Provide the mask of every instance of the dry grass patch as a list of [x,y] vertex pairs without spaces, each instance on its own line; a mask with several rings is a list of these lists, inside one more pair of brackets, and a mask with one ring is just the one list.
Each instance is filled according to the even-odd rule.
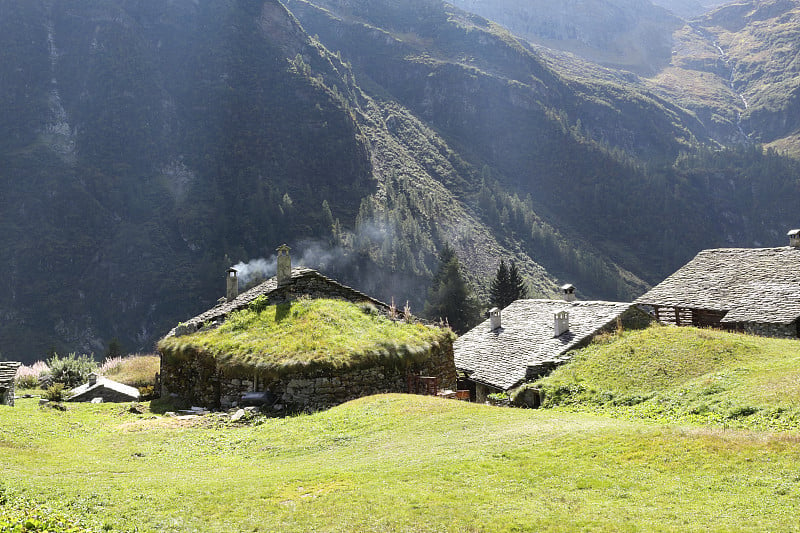
[[104,362],[98,372],[102,375],[117,382],[136,387],[154,386],[155,382],[155,377],[160,368],[160,360],[159,356],[150,354],[145,355],[139,354],[123,357],[119,357],[108,359]]

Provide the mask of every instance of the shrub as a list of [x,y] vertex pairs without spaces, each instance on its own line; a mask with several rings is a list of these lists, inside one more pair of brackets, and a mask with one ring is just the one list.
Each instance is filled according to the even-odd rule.
[[157,398],[155,388],[154,386],[143,386],[138,388],[140,395],[140,401],[147,401]]
[[41,361],[38,361],[31,366],[21,365],[18,369],[15,379],[17,388],[22,389],[33,389],[39,387],[39,380],[40,376],[49,374],[49,368],[45,362]]
[[500,392],[496,393],[491,393],[487,395],[487,400],[491,405],[500,406],[508,406],[510,402],[508,394],[504,392]]
[[55,383],[47,389],[42,395],[43,398],[48,400],[52,402],[59,402],[67,400],[71,395],[69,391],[65,389],[65,385],[62,383]]
[[56,353],[47,362],[50,368],[51,380],[54,383],[62,383],[67,387],[71,388],[82,384],[88,380],[88,376],[97,369],[97,365],[92,356],[84,354],[76,355],[74,352],[61,359]]

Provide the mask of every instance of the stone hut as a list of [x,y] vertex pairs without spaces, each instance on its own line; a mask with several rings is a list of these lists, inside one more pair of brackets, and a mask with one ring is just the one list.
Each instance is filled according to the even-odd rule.
[[800,240],[796,229],[788,233],[791,246],[771,248],[752,248],[744,249],[728,248],[703,250],[688,263],[634,302],[650,311],[659,322],[681,326],[711,327],[773,337],[800,338]]
[[387,392],[407,392],[410,375],[435,376],[441,388],[454,388],[457,376],[453,360],[452,331],[432,326],[414,326],[429,328],[434,340],[423,346],[397,346],[389,339],[379,342],[369,354],[359,354],[357,363],[304,365],[290,361],[275,365],[265,356],[256,353],[246,362],[232,362],[222,354],[212,354],[191,342],[193,338],[225,323],[232,312],[256,305],[276,306],[276,318],[280,309],[297,307],[299,301],[322,299],[344,301],[364,309],[363,320],[390,320],[404,325],[402,312],[361,292],[341,284],[309,268],[291,268],[287,247],[279,249],[278,275],[229,300],[232,291],[213,308],[177,326],[160,341],[162,397],[172,395],[194,405],[216,408],[228,408],[256,400],[292,411],[316,411],[366,395]]
[[140,394],[138,389],[92,373],[90,374],[88,382],[71,390],[70,402],[88,402],[95,401],[98,397],[103,402],[124,402],[139,401]]
[[506,392],[545,375],[571,358],[569,351],[584,346],[599,333],[615,331],[618,327],[641,328],[651,322],[650,316],[629,303],[594,301],[575,301],[571,292],[562,300],[524,299],[515,301],[502,310],[493,309],[488,319],[457,339],[454,345],[454,354],[457,370],[465,375],[475,401],[484,402],[488,393]]
[[5,405],[14,406],[15,392],[15,380],[17,371],[21,364],[20,362],[0,362],[0,405]]

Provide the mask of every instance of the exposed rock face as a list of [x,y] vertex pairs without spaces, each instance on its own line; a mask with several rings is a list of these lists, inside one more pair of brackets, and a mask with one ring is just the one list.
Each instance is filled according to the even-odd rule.
[[545,44],[576,53],[599,63],[649,74],[669,62],[673,31],[682,24],[679,18],[645,0],[455,0],[453,4],[497,22],[515,34],[537,43]]

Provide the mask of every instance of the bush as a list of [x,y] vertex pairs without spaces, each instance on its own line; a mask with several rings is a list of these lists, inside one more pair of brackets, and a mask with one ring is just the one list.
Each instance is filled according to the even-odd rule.
[[51,379],[52,383],[62,383],[67,387],[71,388],[85,383],[88,379],[89,374],[93,372],[97,369],[97,365],[92,356],[84,354],[77,355],[73,352],[66,357],[60,358],[56,353],[47,362],[50,368]]
[[52,402],[59,402],[67,400],[71,395],[65,388],[65,385],[62,383],[55,383],[46,390],[42,395],[43,398],[48,400]]

